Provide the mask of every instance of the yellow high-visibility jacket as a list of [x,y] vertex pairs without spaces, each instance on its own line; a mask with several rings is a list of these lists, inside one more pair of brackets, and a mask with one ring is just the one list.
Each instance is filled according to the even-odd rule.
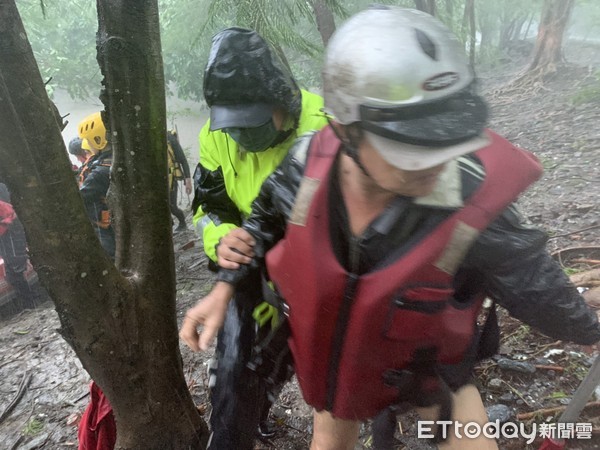
[[202,225],[204,249],[207,256],[216,262],[216,246],[221,238],[231,230],[241,225],[241,221],[250,213],[252,203],[258,194],[263,181],[270,175],[285,157],[296,138],[309,131],[322,129],[327,124],[326,115],[322,112],[323,99],[318,95],[302,90],[302,108],[297,128],[285,141],[262,152],[241,152],[237,143],[221,130],[210,131],[210,120],[206,123],[199,134],[200,154],[199,163],[194,175],[195,187],[195,196],[193,206],[195,210],[193,222],[196,227],[199,221]]

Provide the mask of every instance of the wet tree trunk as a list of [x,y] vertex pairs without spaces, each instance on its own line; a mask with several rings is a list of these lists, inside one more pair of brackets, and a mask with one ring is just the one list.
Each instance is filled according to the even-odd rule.
[[98,54],[104,76],[105,91],[103,97],[107,111],[104,117],[114,145],[110,206],[114,212],[118,239],[116,268],[104,253],[85,214],[61,135],[14,1],[0,1],[0,173],[13,193],[13,203],[25,227],[33,263],[54,302],[61,321],[61,333],[92,377],[102,388],[113,406],[118,430],[117,449],[178,449],[201,448],[207,435],[206,428],[192,401],[184,379],[177,337],[173,256],[168,209],[164,88],[156,1],[99,0]]
[[507,24],[502,24],[499,41],[499,48],[506,48],[509,44],[512,38],[514,31],[516,18],[512,18]]
[[333,13],[327,6],[323,0],[312,0],[312,6],[317,24],[317,28],[321,36],[324,46],[327,46],[329,40],[336,29],[334,17]]
[[532,24],[534,18],[534,14],[533,13],[529,16],[528,21],[528,23],[522,38],[524,40],[526,39],[529,33],[530,28]]
[[445,4],[446,8],[446,14],[449,19],[453,18],[454,16],[454,1],[452,0],[446,0]]
[[468,27],[469,45],[469,57],[470,63],[473,67],[475,60],[476,40],[476,32],[475,11],[475,7],[474,0],[466,0],[465,5],[463,20],[463,30],[466,30]]
[[415,6],[415,8],[419,10],[427,13],[434,16],[436,15],[436,0],[414,0]]
[[534,48],[532,61],[527,71],[536,71],[545,73],[555,71],[557,65],[563,62],[562,44],[564,33],[571,15],[574,3],[574,0],[545,0],[543,6],[542,13],[535,48]]

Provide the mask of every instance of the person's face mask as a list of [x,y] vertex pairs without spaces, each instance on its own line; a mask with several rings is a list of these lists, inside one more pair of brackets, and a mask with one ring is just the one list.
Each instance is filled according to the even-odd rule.
[[261,152],[266,150],[273,145],[279,136],[280,131],[276,129],[272,119],[264,124],[253,128],[227,128],[223,130],[242,147],[249,152]]

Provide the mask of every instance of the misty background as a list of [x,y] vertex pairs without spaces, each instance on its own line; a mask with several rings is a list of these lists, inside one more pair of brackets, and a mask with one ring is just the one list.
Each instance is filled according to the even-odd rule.
[[[318,92],[320,88],[320,73],[325,37],[322,18],[316,7],[323,7],[337,26],[346,18],[373,3],[365,0],[344,1],[330,0],[159,0],[162,44],[167,97],[167,129],[176,128],[192,169],[198,159],[198,133],[209,115],[202,97],[202,79],[212,35],[229,25],[255,29],[282,51],[301,87]],[[68,124],[62,134],[66,144],[77,135],[77,125],[85,116],[104,108],[98,97],[101,87],[101,76],[96,59],[96,39],[97,21],[95,5],[87,0],[63,0],[59,1],[17,0],[17,4],[48,91],[62,115],[68,114]],[[524,65],[533,50],[544,0],[436,0],[378,1],[413,8],[418,4],[434,5],[436,16],[450,27],[470,52],[469,28],[467,22],[468,2],[474,2],[475,46],[472,56],[478,75],[484,77],[500,65],[515,64],[515,72]],[[600,2],[592,0],[576,0],[563,42],[566,61],[589,66],[591,71],[597,71],[600,54]]]

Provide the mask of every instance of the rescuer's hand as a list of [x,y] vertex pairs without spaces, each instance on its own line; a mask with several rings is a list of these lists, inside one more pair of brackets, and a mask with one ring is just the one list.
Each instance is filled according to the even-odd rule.
[[185,181],[185,189],[186,193],[188,196],[191,195],[192,191],[192,182],[191,178],[186,178]]
[[[234,287],[228,283],[222,282],[217,282],[213,290],[193,307],[188,310],[185,316],[179,335],[182,340],[194,351],[207,351],[224,322],[228,304],[234,293]],[[203,327],[200,334],[198,331],[199,326]]]
[[216,248],[217,258],[218,265],[226,269],[235,269],[239,268],[240,264],[249,264],[254,256],[254,249],[255,241],[251,234],[242,228],[237,228],[232,230],[220,240],[219,244]]

